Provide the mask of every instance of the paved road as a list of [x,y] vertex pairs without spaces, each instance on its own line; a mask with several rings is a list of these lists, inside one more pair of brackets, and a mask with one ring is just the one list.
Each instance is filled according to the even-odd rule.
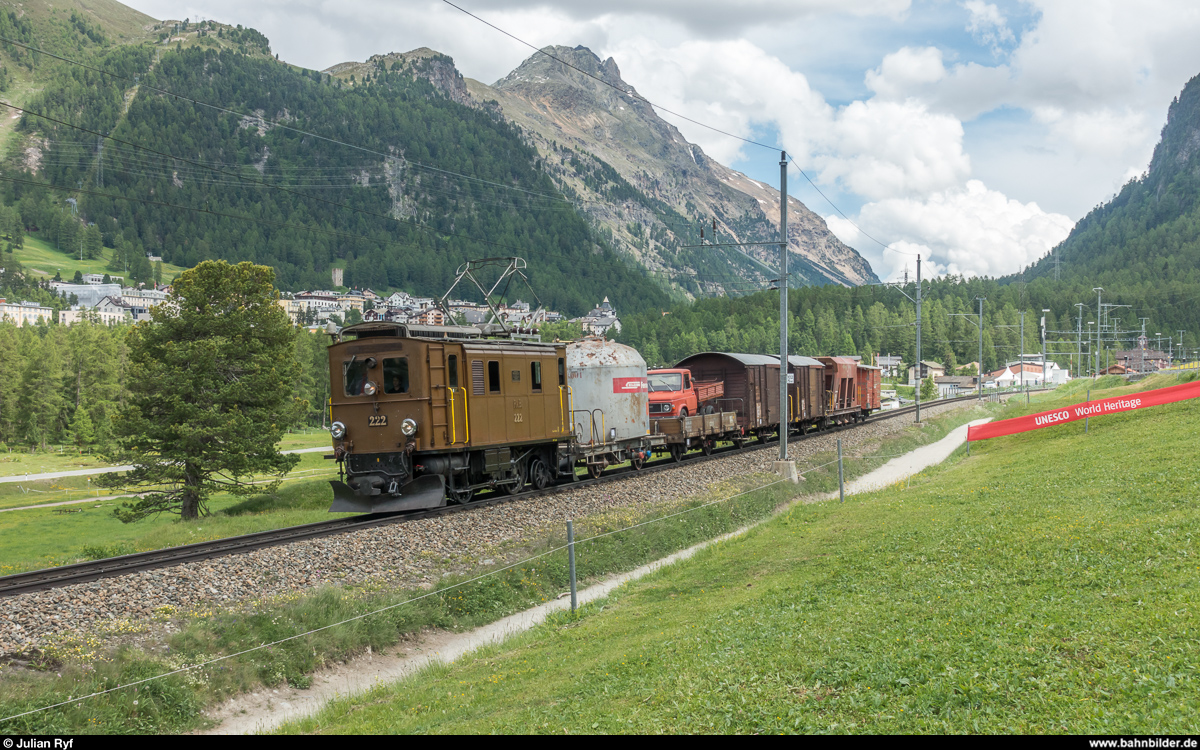
[[[131,465],[115,466],[47,473],[17,475],[19,476],[0,477],[0,483],[28,482],[62,478],[78,476],[89,476],[131,470]],[[282,452],[288,454],[297,454],[323,452],[329,452],[332,448],[323,446],[310,448],[286,450]]]

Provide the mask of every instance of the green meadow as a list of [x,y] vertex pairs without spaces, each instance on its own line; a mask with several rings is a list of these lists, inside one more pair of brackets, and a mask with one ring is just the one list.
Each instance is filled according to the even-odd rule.
[[[86,274],[90,273],[124,275],[120,271],[114,272],[109,270],[108,265],[112,251],[106,248],[101,258],[92,259],[81,259],[78,253],[71,255],[56,248],[52,243],[33,235],[25,235],[22,247],[14,248],[13,257],[28,269],[32,269],[47,277],[53,277],[56,273],[60,275],[63,281],[70,282],[73,278],[76,271]],[[185,268],[163,262],[163,283],[169,284]]]
[[[41,503],[44,507],[0,512],[0,575],[141,551],[159,549],[329,519],[328,509],[332,496],[327,480],[336,477],[336,467],[320,453],[306,453],[275,493],[240,497],[226,494],[216,495],[209,504],[210,515],[193,522],[182,522],[174,515],[163,515],[128,524],[120,522],[112,512],[128,499],[119,491],[90,490],[87,477],[73,477],[36,483],[37,492],[20,483],[0,483],[0,508],[12,508]],[[53,507],[47,503],[73,500],[92,496],[95,501]]]
[[[432,668],[412,679],[332,704],[318,716],[286,726],[286,731],[320,733],[1007,733],[1194,733],[1199,729],[1200,595],[1200,478],[1194,470],[1200,438],[1200,401],[1092,419],[1087,434],[1079,422],[979,443],[903,485],[833,503],[799,504],[743,535],[623,588],[615,596],[450,665]],[[1178,382],[1161,376],[1130,387],[1118,379],[1078,384],[1003,412],[1007,417],[1080,401],[1091,384],[1095,399]]]
[[[519,545],[479,551],[503,561],[536,558],[474,581],[466,580],[483,572],[452,561],[433,590],[399,588],[391,580],[350,587],[329,587],[225,611],[161,612],[155,618],[175,631],[139,642],[127,638],[152,626],[149,622],[116,624],[116,630],[62,638],[45,645],[26,668],[0,663],[0,716],[9,716],[233,653],[242,655],[138,685],[137,691],[119,690],[0,724],[6,732],[160,733],[204,726],[206,707],[227,697],[264,686],[308,686],[316,669],[371,649],[379,651],[431,628],[460,631],[484,624],[558,596],[568,585],[567,561],[561,550],[563,529],[535,533]],[[836,491],[837,471],[831,454],[812,457],[805,465],[807,481],[799,486],[780,482],[772,475],[758,474],[733,477],[697,495],[672,502],[619,508],[575,521],[578,535],[598,537],[580,548],[578,571],[583,583],[629,569],[768,517],[798,494]],[[880,465],[888,456],[940,439],[951,429],[995,407],[964,408],[929,420],[922,429],[907,428],[845,461],[848,479]],[[274,495],[252,499],[240,509],[272,516],[288,488]],[[220,513],[190,525],[168,520],[175,528],[202,527],[207,534]],[[251,645],[279,642],[274,646],[242,653]],[[296,496],[297,506],[313,502]]]

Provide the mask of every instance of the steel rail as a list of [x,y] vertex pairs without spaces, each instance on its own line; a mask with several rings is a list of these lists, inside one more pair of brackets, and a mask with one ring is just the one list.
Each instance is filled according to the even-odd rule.
[[[451,514],[504,503],[517,502],[634,477],[646,476],[691,464],[765,449],[777,442],[777,438],[757,441],[741,448],[731,446],[714,450],[708,455],[699,452],[685,455],[678,461],[668,456],[636,469],[631,466],[603,474],[595,479],[579,479],[540,490],[533,490],[512,494],[490,494],[466,504],[397,513],[359,515],[156,550],[20,573],[0,577],[0,598],[87,582],[191,562],[201,561],[299,541]],[[864,423],[836,426],[833,430],[852,428],[913,413],[915,405],[868,416]],[[832,430],[818,430],[790,437],[788,443],[826,434]],[[939,401],[944,404],[978,399],[975,394]]]

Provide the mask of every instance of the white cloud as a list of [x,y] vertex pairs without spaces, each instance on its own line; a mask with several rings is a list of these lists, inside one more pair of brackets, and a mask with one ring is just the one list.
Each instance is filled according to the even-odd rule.
[[941,50],[934,47],[924,47],[920,48],[904,47],[896,52],[886,55],[879,67],[866,73],[865,80],[867,87],[883,98],[903,100],[918,90],[943,79],[946,74]]
[[[612,55],[619,63],[624,79],[634,84],[643,95],[668,109],[744,137],[752,137],[755,124],[771,124],[778,128],[784,148],[805,168],[813,167],[826,185],[837,182],[857,194],[872,200],[917,194],[961,184],[970,174],[970,162],[962,148],[962,124],[950,115],[931,112],[916,100],[888,101],[878,97],[835,108],[811,87],[807,78],[744,39],[729,42],[689,41],[669,47],[640,36],[604,49],[602,56]],[[726,164],[745,157],[746,144],[662,112],[661,114],[713,157]],[[930,80],[938,73],[927,50],[895,58],[878,78],[907,76],[908,80]]]
[[930,113],[924,105],[914,100],[896,102],[873,100],[851,102],[838,113],[828,138],[829,153],[817,155],[814,159],[824,182],[839,181],[852,191],[871,200],[920,194],[961,184],[970,174],[970,161],[962,149],[963,128],[960,122],[951,116]]
[[968,180],[965,186],[932,193],[923,197],[890,199],[865,205],[860,214],[860,226],[876,237],[893,238],[891,253],[885,251],[882,258],[888,267],[876,269],[877,275],[893,277],[903,268],[897,265],[898,249],[924,248],[923,256],[942,272],[951,274],[996,276],[1015,272],[1042,256],[1067,236],[1074,223],[1064,215],[1044,212],[1036,203],[1021,203],[985,186],[980,180]]
[[1013,43],[1015,39],[1013,32],[1008,28],[1007,20],[1000,12],[996,5],[978,0],[968,0],[962,4],[971,14],[966,28],[973,36],[983,44],[992,48],[994,52],[999,53],[1004,45]]
[[1141,145],[1147,131],[1146,114],[1127,109],[1121,113],[1107,108],[1083,112],[1067,112],[1057,107],[1036,107],[1033,112],[1035,121],[1047,125],[1052,138],[1060,139],[1077,153],[1090,156],[1101,156],[1123,153],[1133,144]]

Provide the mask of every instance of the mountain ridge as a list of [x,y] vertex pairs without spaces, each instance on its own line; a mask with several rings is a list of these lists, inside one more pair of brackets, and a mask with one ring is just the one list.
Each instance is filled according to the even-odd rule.
[[[468,86],[476,97],[495,95],[507,117],[550,142],[557,141],[556,135],[590,148],[641,192],[668,205],[697,224],[716,218],[723,241],[745,242],[777,240],[779,227],[779,192],[709,158],[698,145],[687,142],[678,129],[659,116],[650,104],[636,95],[636,88],[624,81],[614,58],[603,60],[583,45],[574,48],[555,46],[534,55],[489,87],[468,78]],[[830,233],[823,219],[789,195],[789,242],[793,263],[817,276],[806,280],[851,284],[878,282],[868,262]],[[746,251],[758,262],[775,268],[778,256],[777,246]],[[559,58],[610,84],[593,80],[553,58]],[[615,88],[634,94],[624,97]]]

